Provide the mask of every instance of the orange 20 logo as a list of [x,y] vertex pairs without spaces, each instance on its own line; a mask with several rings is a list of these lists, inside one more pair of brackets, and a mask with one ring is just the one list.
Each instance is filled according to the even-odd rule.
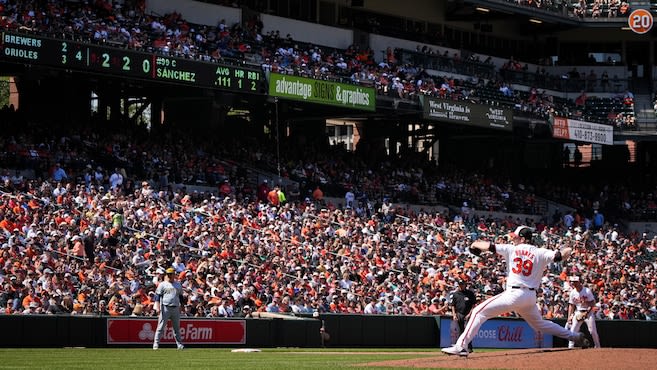
[[634,32],[638,34],[644,34],[650,31],[653,25],[653,16],[648,10],[644,9],[636,9],[629,15],[628,20],[628,24],[630,29]]

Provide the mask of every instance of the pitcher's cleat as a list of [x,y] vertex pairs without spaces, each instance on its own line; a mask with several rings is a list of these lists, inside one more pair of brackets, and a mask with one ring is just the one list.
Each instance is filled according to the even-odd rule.
[[455,345],[453,346],[441,349],[442,352],[447,354],[450,355],[456,355],[464,357],[468,357],[469,353],[467,349],[463,349]]

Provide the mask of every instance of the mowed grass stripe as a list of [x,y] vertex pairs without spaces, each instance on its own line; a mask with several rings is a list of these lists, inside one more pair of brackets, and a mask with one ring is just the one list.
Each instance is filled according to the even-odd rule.
[[[393,360],[435,356],[435,352],[426,351],[426,354],[400,354],[395,352],[417,352],[409,349],[397,349],[392,351],[372,349],[343,349],[342,352],[352,352],[343,354],[339,353],[317,353],[321,352],[336,352],[336,349],[321,350],[317,349],[265,349],[259,353],[233,353],[228,349],[194,348],[178,351],[173,348],[162,348],[156,352],[151,349],[118,349],[114,348],[98,349],[85,349],[65,348],[63,349],[0,349],[0,369],[119,369],[123,370],[134,369],[312,369],[332,369],[348,367],[354,368],[353,365],[385,360]],[[370,352],[361,354],[353,352]]]

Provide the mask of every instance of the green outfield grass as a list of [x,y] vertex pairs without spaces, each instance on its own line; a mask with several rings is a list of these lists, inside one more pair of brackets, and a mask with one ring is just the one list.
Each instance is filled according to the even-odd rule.
[[[285,349],[264,349],[259,353],[231,353],[230,349],[190,348],[179,352],[172,347],[154,351],[150,349],[122,349],[110,348],[96,349],[74,348],[52,349],[0,349],[0,369],[124,369],[259,369],[333,369],[348,368],[352,369],[365,368],[357,365],[376,361],[441,356],[438,349]],[[403,352],[417,352],[412,354]],[[376,368],[366,367],[371,370]]]

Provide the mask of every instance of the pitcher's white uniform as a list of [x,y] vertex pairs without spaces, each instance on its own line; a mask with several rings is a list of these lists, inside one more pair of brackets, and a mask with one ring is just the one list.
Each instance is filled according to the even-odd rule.
[[[577,286],[582,289],[578,290],[574,285],[570,292],[569,299],[569,303],[575,307],[574,313],[571,318],[570,327],[571,332],[578,333],[581,327],[582,323],[586,323],[593,340],[595,348],[600,348],[600,343],[595,321],[595,317],[591,309],[595,303],[596,299],[592,292],[589,288],[582,285]],[[587,317],[583,320],[577,320],[576,314],[579,312],[585,312]],[[574,341],[569,341],[568,348],[574,348]],[[580,281],[578,279],[574,281]]]
[[543,319],[538,309],[536,299],[536,290],[540,284],[543,273],[549,263],[554,261],[556,251],[541,248],[528,244],[494,244],[494,251],[505,258],[507,267],[507,281],[506,290],[502,293],[486,300],[473,309],[471,319],[467,324],[464,331],[456,342],[456,348],[467,348],[468,344],[478,332],[482,324],[487,320],[507,312],[514,311],[523,317],[534,330],[575,341],[579,339],[579,333],[574,333],[551,321]]

